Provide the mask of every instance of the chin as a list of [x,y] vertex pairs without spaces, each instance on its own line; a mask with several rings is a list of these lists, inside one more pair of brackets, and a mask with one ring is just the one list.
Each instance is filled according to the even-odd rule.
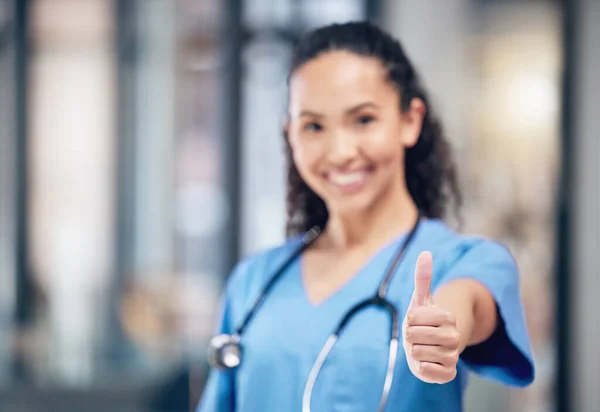
[[347,215],[359,215],[365,213],[371,209],[375,203],[375,197],[368,193],[361,193],[353,195],[340,197],[339,196],[331,197],[327,203],[330,214]]

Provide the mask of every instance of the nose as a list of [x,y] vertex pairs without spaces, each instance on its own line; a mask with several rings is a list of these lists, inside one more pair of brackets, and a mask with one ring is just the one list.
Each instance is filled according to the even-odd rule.
[[341,132],[332,133],[328,150],[328,158],[331,163],[336,166],[343,166],[355,158],[358,153],[358,143],[355,137],[350,133],[346,133],[339,131]]

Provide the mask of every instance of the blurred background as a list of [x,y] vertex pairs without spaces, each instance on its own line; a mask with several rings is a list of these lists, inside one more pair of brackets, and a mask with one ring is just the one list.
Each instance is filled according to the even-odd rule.
[[191,411],[199,399],[208,370],[204,351],[215,325],[216,305],[226,278],[237,259],[284,240],[285,186],[282,129],[286,100],[286,73],[292,46],[303,31],[330,22],[371,18],[399,38],[424,80],[456,150],[465,198],[463,231],[485,234],[507,243],[521,267],[524,299],[537,367],[537,381],[526,390],[514,390],[472,377],[467,394],[467,411],[516,412],[569,411],[600,412],[600,304],[600,166],[599,112],[600,102],[600,2],[595,0],[115,0],[0,0],[0,411]]

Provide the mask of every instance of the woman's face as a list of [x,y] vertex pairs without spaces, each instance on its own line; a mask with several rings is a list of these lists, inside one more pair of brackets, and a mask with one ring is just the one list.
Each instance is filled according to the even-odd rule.
[[424,105],[418,99],[414,99],[407,113],[401,114],[398,92],[386,78],[386,72],[379,60],[341,51],[326,52],[303,65],[294,72],[290,80],[290,95],[288,132],[295,165],[304,181],[325,201],[330,213],[360,213],[370,208],[392,191],[404,189],[404,149],[416,144],[420,131]]

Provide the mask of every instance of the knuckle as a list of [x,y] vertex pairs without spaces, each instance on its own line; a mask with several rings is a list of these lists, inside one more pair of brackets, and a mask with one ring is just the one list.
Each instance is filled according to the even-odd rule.
[[406,320],[409,325],[415,324],[416,323],[418,318],[416,313],[413,310],[406,315]]
[[459,343],[460,339],[460,336],[458,332],[456,331],[452,331],[448,336],[448,344],[452,347],[457,347]]
[[410,327],[407,327],[405,331],[405,340],[412,343],[414,342],[416,337],[416,333],[414,329]]
[[418,356],[420,351],[417,345],[411,345],[410,351],[410,355],[414,358]]

